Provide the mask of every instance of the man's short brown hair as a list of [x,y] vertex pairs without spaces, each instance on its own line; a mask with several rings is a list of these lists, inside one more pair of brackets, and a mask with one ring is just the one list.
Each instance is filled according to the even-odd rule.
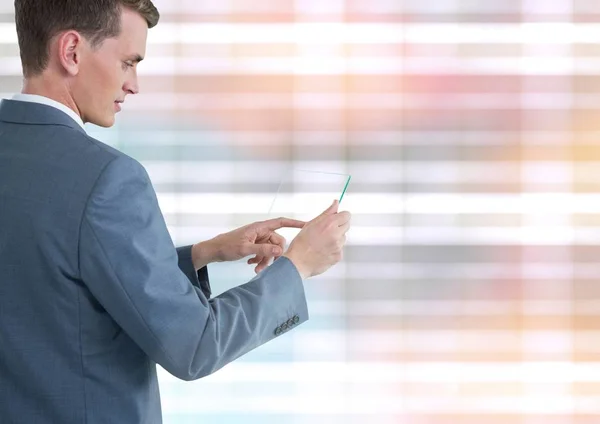
[[122,7],[138,12],[146,20],[150,29],[158,23],[159,13],[151,0],[15,0],[15,18],[23,72],[26,78],[40,74],[47,67],[49,59],[48,46],[51,39],[60,32],[68,30],[75,30],[84,36],[94,48],[99,47],[105,39],[118,36],[121,30],[120,19]]

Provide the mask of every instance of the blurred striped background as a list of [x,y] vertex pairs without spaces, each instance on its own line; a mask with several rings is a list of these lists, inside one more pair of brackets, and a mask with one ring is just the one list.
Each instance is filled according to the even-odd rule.
[[[311,321],[249,354],[211,376],[189,384],[160,373],[165,423],[490,424],[595,424],[600,422],[600,195],[600,74],[600,2],[593,0],[252,0],[159,0],[162,22],[149,32],[147,58],[139,67],[142,94],[128,99],[112,130],[89,126],[89,133],[140,160],[150,172],[171,232],[178,245],[199,241],[260,218],[273,196],[280,174],[291,166],[352,174],[353,179],[342,206],[355,214],[344,261],[324,275],[306,282]],[[0,0],[0,96],[7,97],[20,90],[21,82],[12,0]],[[241,262],[209,267],[215,293],[251,279],[253,269]]]

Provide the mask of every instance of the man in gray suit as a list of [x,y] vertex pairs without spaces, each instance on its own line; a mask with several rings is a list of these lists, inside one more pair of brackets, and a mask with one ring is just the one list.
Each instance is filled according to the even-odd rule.
[[[255,223],[197,244],[175,249],[146,171],[137,161],[87,135],[83,125],[85,121],[109,128],[127,95],[138,93],[136,70],[145,53],[147,30],[157,24],[159,15],[150,0],[15,0],[16,24],[25,80],[22,93],[0,104],[0,418],[1,424],[161,423],[161,413],[155,363],[181,379],[192,380],[208,375],[247,352],[309,319],[302,280],[321,273],[340,260],[351,215],[337,211],[337,202],[308,224],[284,218]],[[253,254],[257,277],[212,299],[206,265],[211,262],[236,260]],[[285,253],[285,241],[274,231],[284,226],[304,227]]]

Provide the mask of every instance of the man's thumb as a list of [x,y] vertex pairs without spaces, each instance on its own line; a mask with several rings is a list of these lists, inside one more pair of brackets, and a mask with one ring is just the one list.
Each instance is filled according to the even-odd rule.
[[338,212],[339,202],[337,199],[333,201],[332,205],[321,214],[321,216],[334,214]]

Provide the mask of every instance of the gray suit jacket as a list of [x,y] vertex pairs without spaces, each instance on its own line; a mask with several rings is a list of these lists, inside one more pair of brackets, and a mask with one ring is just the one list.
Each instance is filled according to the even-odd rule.
[[212,299],[206,267],[196,273],[191,261],[191,246],[175,249],[146,171],[136,160],[88,136],[83,129],[64,112],[46,105],[4,99],[0,104],[0,422],[4,424],[21,423],[94,424],[98,423],[145,424],[162,422],[156,371],[156,362],[179,379],[192,380],[213,373],[224,365],[309,319],[302,280],[292,262],[283,257],[249,282]]

